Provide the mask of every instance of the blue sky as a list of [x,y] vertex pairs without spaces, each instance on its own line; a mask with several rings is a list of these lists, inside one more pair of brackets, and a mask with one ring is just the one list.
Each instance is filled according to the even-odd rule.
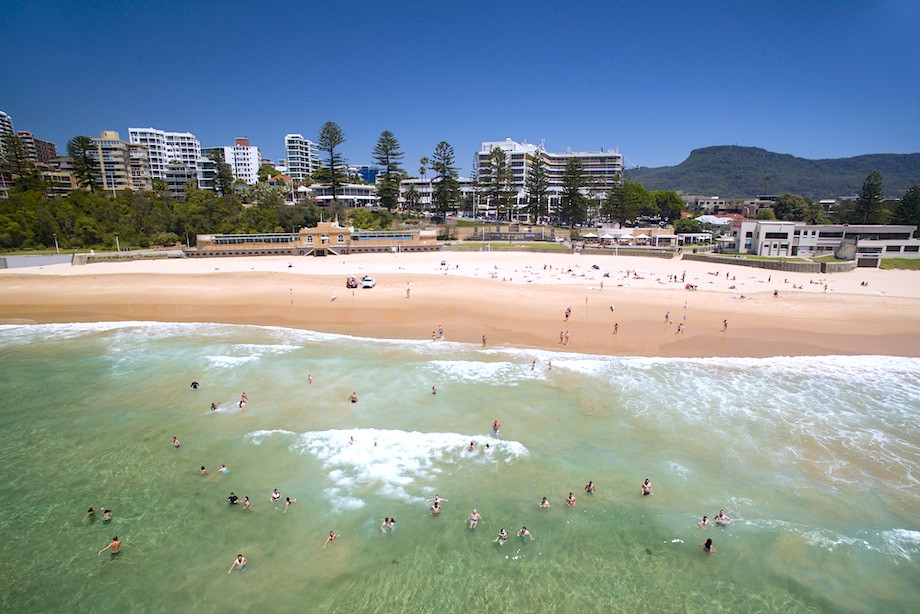
[[337,121],[347,137],[343,150],[350,163],[368,163],[381,130],[393,131],[406,153],[405,168],[417,175],[419,157],[429,155],[441,139],[452,144],[465,175],[482,141],[509,138],[545,144],[549,151],[619,149],[631,166],[678,165],[695,147],[742,144],[813,159],[920,151],[920,47],[916,39],[920,16],[919,0],[707,2],[331,2],[52,2],[5,0],[0,25],[0,109],[12,116],[16,127],[63,146],[72,136],[114,128],[126,138],[128,126],[193,132],[204,146],[226,145],[244,134],[271,159],[282,158],[285,133],[300,133],[314,141],[324,121]]

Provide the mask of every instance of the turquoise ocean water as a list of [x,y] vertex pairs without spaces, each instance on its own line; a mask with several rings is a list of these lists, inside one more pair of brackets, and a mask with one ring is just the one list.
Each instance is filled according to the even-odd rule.
[[[0,490],[4,504],[0,520],[0,608],[4,611],[327,611],[358,612],[499,611],[913,612],[920,601],[920,360],[874,356],[754,359],[681,359],[605,357],[424,341],[382,341],[275,328],[202,324],[119,323],[0,327]],[[722,508],[735,520],[728,527],[699,528],[702,515],[712,517]],[[513,535],[525,524],[535,540],[492,543],[501,527]],[[80,521],[89,506],[112,508],[113,520]],[[123,542],[121,556],[96,555],[116,534]],[[288,511],[269,501],[273,488],[297,501]],[[251,510],[225,503],[230,491],[252,499]],[[426,512],[435,493],[447,500],[438,518]],[[226,574],[237,552],[249,559],[245,571]],[[384,536],[378,527],[385,516],[396,518],[397,531]],[[464,522],[474,507],[485,520],[473,531]],[[647,476],[655,495],[640,497],[639,485]],[[330,529],[342,536],[325,550],[321,546]],[[697,544],[712,537],[716,552],[708,555]],[[250,399],[243,414],[236,407],[243,390]],[[562,502],[571,490],[578,499],[573,509]],[[590,479],[598,486],[592,497],[582,490]],[[490,435],[494,418],[502,422],[501,435]],[[537,507],[544,495],[553,507]]]

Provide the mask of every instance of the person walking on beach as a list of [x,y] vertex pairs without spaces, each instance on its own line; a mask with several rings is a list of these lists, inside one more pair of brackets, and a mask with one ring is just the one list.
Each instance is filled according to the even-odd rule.
[[615,323],[613,333],[614,335],[618,334],[618,323]]
[[486,347],[487,342],[487,338],[486,335],[483,335],[482,338],[482,347]]
[[646,478],[643,483],[641,487],[641,493],[643,496],[652,495],[653,493],[653,489],[651,484],[648,478]]
[[668,324],[669,322],[670,324],[670,318],[669,311],[665,313],[664,323]]
[[569,340],[569,332],[567,331],[565,331],[563,345],[567,345]]
[[723,333],[727,331],[728,324],[727,319],[724,319],[723,322],[723,327],[722,331]]
[[97,555],[100,555],[107,550],[111,550],[111,557],[114,558],[119,554],[119,550],[121,542],[117,536],[115,536],[110,544],[105,547],[98,552]]
[[238,569],[242,572],[247,560],[242,554],[239,554],[233,562],[230,569],[227,571],[229,575],[234,569]]

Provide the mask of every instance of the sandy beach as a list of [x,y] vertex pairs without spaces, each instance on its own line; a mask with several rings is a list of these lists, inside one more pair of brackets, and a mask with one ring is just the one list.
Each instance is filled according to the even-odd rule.
[[[69,264],[0,270],[0,323],[33,323],[112,321],[168,321],[234,323],[289,327],[378,338],[429,339],[443,326],[445,340],[480,344],[484,334],[487,344],[613,355],[702,357],[848,354],[920,356],[920,277],[916,272],[867,269],[832,275],[785,273],[745,267],[651,258],[481,251],[310,258],[265,257],[153,260],[73,266]],[[346,289],[345,280],[348,275],[374,275],[378,284],[372,289]]]

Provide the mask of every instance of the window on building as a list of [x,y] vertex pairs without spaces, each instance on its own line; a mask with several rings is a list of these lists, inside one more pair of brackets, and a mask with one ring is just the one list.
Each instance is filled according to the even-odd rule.
[[313,235],[307,235],[307,242],[308,244],[312,244],[314,242],[314,238]]
[[885,249],[886,252],[900,252],[901,250],[901,246],[897,245],[887,245]]
[[909,246],[904,246],[903,252],[904,251],[905,253],[912,252],[910,253],[915,253],[920,252],[920,246],[914,245],[907,245]]
[[781,232],[768,232],[764,234],[766,239],[785,239],[788,237],[787,233]]
[[343,234],[339,234],[337,237],[338,244],[339,243],[344,243],[344,236]]

